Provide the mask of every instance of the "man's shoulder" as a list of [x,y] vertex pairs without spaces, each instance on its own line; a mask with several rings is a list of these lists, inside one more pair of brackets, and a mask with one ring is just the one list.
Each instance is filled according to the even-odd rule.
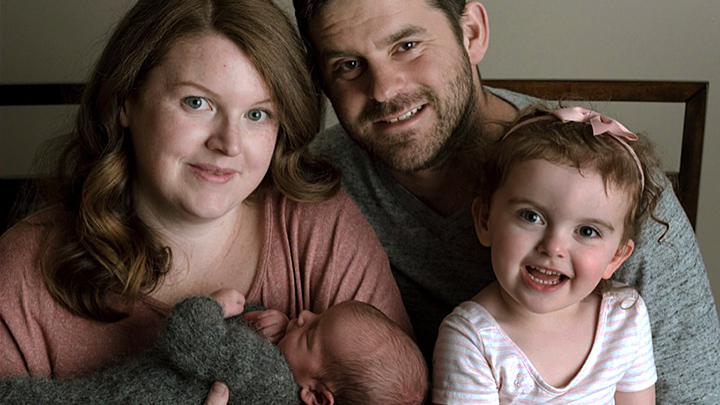
[[485,90],[502,99],[514,106],[518,110],[522,110],[528,107],[541,101],[540,99],[525,94],[514,92],[509,90],[484,86]]
[[362,207],[362,203],[357,201],[367,194],[369,189],[384,189],[392,186],[386,183],[386,177],[370,155],[353,141],[342,127],[338,124],[321,132],[310,146],[312,152],[328,159],[342,171],[343,187],[357,204]]
[[332,158],[339,154],[345,154],[360,150],[339,123],[334,126],[327,128],[319,133],[310,145],[310,149],[315,153]]

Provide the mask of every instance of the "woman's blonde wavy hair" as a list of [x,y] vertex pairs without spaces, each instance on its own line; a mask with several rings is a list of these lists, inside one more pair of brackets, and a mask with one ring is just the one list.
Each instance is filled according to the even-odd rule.
[[330,198],[339,188],[339,172],[328,163],[309,155],[308,146],[320,128],[322,116],[322,98],[313,88],[307,57],[294,27],[286,15],[271,0],[140,0],[121,20],[109,40],[88,81],[77,116],[75,130],[66,140],[58,159],[58,178],[52,178],[63,211],[54,227],[57,233],[52,239],[61,245],[42,265],[42,273],[48,289],[54,298],[74,313],[98,320],[109,321],[122,319],[127,309],[112,308],[107,299],[110,290],[120,292],[128,304],[155,288],[172,263],[172,254],[135,213],[132,182],[134,174],[133,150],[129,136],[119,123],[120,111],[127,99],[141,91],[150,71],[159,64],[170,49],[180,40],[209,33],[218,33],[237,43],[265,79],[277,108],[280,127],[269,171],[251,198],[260,199],[273,187],[295,201],[308,202]]

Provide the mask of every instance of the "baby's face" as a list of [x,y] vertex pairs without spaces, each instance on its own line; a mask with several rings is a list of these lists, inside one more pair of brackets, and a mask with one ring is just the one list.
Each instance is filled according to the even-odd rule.
[[289,322],[284,337],[280,339],[277,345],[284,355],[294,375],[296,382],[301,385],[316,376],[322,368],[326,342],[341,342],[347,339],[342,339],[341,324],[340,320],[345,312],[345,305],[341,303],[330,308],[320,315],[307,311],[302,311],[298,317]]

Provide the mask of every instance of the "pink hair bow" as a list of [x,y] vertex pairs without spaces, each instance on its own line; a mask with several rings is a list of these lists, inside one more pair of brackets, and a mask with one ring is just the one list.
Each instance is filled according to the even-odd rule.
[[623,138],[629,140],[634,141],[638,139],[637,135],[631,132],[624,126],[616,120],[605,116],[595,111],[586,109],[581,107],[570,107],[556,110],[549,112],[557,117],[563,122],[577,122],[588,123],[592,125],[594,135],[599,135],[607,132],[615,137]]
[[633,149],[628,145],[626,141],[634,141],[638,139],[637,135],[631,132],[623,125],[614,119],[605,116],[595,111],[579,107],[569,107],[550,111],[550,113],[560,119],[563,123],[572,122],[589,123],[592,127],[595,136],[607,133],[620,143],[630,154],[634,160],[639,170],[641,182],[641,187],[644,187],[645,180],[641,162]]

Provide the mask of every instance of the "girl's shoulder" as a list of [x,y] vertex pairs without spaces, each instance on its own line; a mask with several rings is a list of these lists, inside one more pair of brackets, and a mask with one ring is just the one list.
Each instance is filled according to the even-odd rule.
[[629,321],[633,319],[644,318],[648,317],[647,308],[643,299],[639,292],[631,286],[617,282],[612,286],[614,287],[602,293],[602,309],[608,321],[617,322],[622,322]]

